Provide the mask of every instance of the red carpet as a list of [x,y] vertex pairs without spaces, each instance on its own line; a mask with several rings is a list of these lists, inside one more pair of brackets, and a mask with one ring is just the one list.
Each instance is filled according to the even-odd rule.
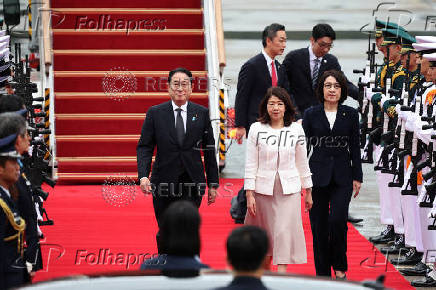
[[[157,229],[152,204],[152,197],[143,195],[137,188],[135,200],[125,207],[115,207],[105,201],[102,195],[102,186],[56,186],[54,190],[46,189],[51,193],[45,205],[49,215],[55,222],[54,226],[42,227],[46,238],[42,247],[45,269],[37,273],[35,282],[74,274],[137,269],[144,256],[149,256],[156,252],[155,235]],[[204,199],[200,210],[202,217],[202,226],[201,230],[202,246],[201,259],[215,269],[226,269],[225,252],[225,238],[235,226],[229,214],[230,199],[242,185],[242,179],[223,179],[221,182],[220,195],[215,204],[209,207]],[[407,282],[390,263],[385,264],[384,258],[353,226],[349,224],[348,245],[349,279],[359,281],[376,278],[379,274],[387,274],[386,286],[397,289],[412,289]],[[289,266],[288,271],[301,274],[314,275],[312,244],[308,214],[303,215],[308,255],[308,264]]]

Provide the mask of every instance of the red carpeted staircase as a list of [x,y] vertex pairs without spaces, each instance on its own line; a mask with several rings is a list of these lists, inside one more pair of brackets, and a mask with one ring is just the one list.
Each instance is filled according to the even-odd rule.
[[125,175],[133,178],[137,177],[136,162],[136,146],[147,109],[151,106],[169,100],[167,92],[167,81],[168,71],[177,67],[185,67],[194,73],[194,86],[191,100],[208,107],[206,56],[204,41],[203,12],[200,0],[188,0],[184,1],[164,0],[160,1],[142,0],[117,1],[109,0],[51,0],[54,61],[55,127],[58,169],[58,178],[61,183],[100,183],[111,176]]

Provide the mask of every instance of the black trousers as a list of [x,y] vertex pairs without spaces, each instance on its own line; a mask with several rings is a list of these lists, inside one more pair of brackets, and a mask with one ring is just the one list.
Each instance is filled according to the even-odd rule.
[[[163,214],[168,207],[174,202],[180,200],[186,200],[191,202],[198,208],[201,206],[202,196],[197,185],[193,183],[188,173],[184,172],[179,176],[178,183],[172,184],[164,184],[156,185],[156,189],[153,193],[153,204],[155,215],[159,228],[161,227],[162,218]],[[163,253],[160,241],[160,229],[156,235],[156,239],[158,251],[159,254]]]
[[348,229],[347,224],[349,205],[352,193],[352,183],[349,185],[338,185],[332,180],[329,185],[324,187],[313,187],[312,192],[313,202],[313,206],[310,212],[310,219],[313,238],[313,248],[316,273],[319,276],[331,276],[331,268],[337,271],[347,271],[348,267],[346,254],[347,250],[347,233]]

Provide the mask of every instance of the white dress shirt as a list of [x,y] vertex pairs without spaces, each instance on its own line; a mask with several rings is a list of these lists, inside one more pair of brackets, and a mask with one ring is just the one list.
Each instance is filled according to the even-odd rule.
[[[262,48],[262,53],[264,56],[266,60],[267,65],[270,76],[272,77],[272,68],[271,64],[273,60]],[[276,76],[278,77],[276,64],[274,61],[274,67],[276,72]]]
[[330,128],[331,129],[332,129],[334,125],[336,119],[337,111],[331,112],[329,112],[325,111],[326,116],[329,122]]
[[308,49],[309,51],[309,59],[310,63],[311,77],[313,74],[313,72],[315,64],[315,59],[318,59],[319,61],[319,65],[318,69],[321,66],[322,60],[324,58],[320,57],[321,58],[316,57],[314,53],[313,54],[313,49],[311,45],[310,45]]
[[[187,111],[187,106],[188,102],[185,103],[185,104],[180,107],[182,109],[181,114],[183,120],[185,132],[186,134],[186,129]],[[178,108],[180,108],[172,101],[173,110],[174,114],[175,125],[176,125],[178,112],[175,110]]]
[[269,125],[256,122],[251,125],[247,141],[245,171],[244,190],[253,190],[257,193],[268,195],[273,195],[274,182],[276,173],[278,172],[283,190],[283,194],[290,194],[300,192],[302,188],[312,188],[311,172],[308,163],[305,134],[303,128],[299,123],[293,122],[290,126],[279,129],[274,129]]

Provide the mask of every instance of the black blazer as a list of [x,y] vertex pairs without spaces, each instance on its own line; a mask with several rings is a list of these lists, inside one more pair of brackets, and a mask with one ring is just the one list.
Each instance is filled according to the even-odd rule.
[[254,290],[267,290],[267,289],[260,279],[254,277],[248,276],[238,276],[233,279],[233,280],[228,286],[224,287],[217,288],[214,290],[243,290],[247,289]]
[[[286,56],[283,65],[285,67],[289,83],[290,93],[293,97],[302,115],[306,109],[312,106],[317,105],[320,103],[312,86],[312,78],[310,66],[309,48],[303,48],[291,51]],[[319,78],[325,71],[332,70],[336,70],[341,71],[341,67],[336,57],[331,54],[326,54],[323,58],[319,70]],[[357,100],[358,96],[358,88],[348,81],[347,87],[348,89],[348,95]]]
[[340,105],[338,107],[336,118],[333,128],[331,129],[324,110],[324,105],[322,104],[310,108],[306,110],[303,118],[303,127],[309,144],[313,152],[309,164],[312,174],[313,185],[319,187],[328,185],[332,179],[339,185],[351,185],[353,180],[362,181],[362,171],[359,140],[359,119],[357,110],[348,106]]
[[[152,184],[157,185],[163,183],[177,183],[180,174],[186,171],[194,183],[205,183],[206,181],[204,172],[206,172],[208,186],[218,186],[219,182],[217,162],[215,152],[215,142],[211,125],[208,109],[200,105],[188,101],[187,109],[186,132],[184,142],[182,146],[178,145],[176,134],[174,114],[171,101],[167,102],[153,106],[148,111],[142,129],[141,136],[137,146],[137,156],[138,178],[149,177],[153,153],[156,146],[156,155],[150,180]],[[201,157],[202,149],[204,153],[204,167]],[[205,186],[200,186],[201,193],[204,194]]]
[[[271,87],[272,80],[267,65],[264,55],[261,53],[250,59],[242,66],[238,76],[237,91],[235,102],[235,121],[236,127],[244,127],[248,133],[251,124],[255,122],[259,116],[259,105],[263,97],[265,96],[267,89]],[[289,92],[289,87],[284,67],[275,59],[275,63],[278,79],[277,86],[284,88]]]

